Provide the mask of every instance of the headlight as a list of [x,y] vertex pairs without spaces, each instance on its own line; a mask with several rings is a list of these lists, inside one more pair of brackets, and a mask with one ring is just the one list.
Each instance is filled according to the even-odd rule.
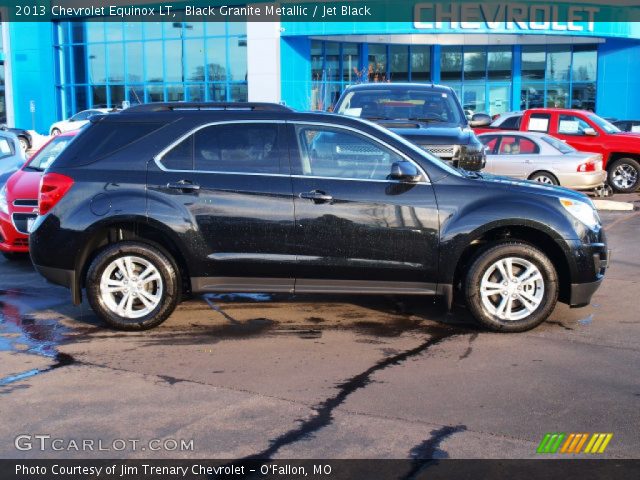
[[0,189],[0,209],[3,213],[7,214],[9,213],[6,192],[6,185]]
[[601,224],[597,213],[592,204],[586,202],[565,198],[560,198],[559,200],[561,204],[570,214],[588,227],[593,229]]

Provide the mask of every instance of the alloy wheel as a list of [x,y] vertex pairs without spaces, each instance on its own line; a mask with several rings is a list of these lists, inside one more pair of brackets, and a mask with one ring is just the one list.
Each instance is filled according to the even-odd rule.
[[638,173],[635,168],[631,165],[624,163],[622,163],[615,168],[612,175],[611,181],[616,188],[621,189],[628,189],[635,185],[637,181],[638,177]]
[[480,283],[480,291],[483,308],[490,314],[503,320],[512,321],[522,320],[532,314],[539,307],[543,300],[545,291],[544,281],[539,268],[530,261],[517,257],[508,257],[499,260],[490,265],[484,274]]
[[152,263],[142,257],[134,256],[124,256],[113,260],[106,268],[101,276],[100,287],[100,296],[106,307],[118,316],[130,319],[135,319],[143,317],[155,310],[162,300],[163,294],[163,282],[159,271]]

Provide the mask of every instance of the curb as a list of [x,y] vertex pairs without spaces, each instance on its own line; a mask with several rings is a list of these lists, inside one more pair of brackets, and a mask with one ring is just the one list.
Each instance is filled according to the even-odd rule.
[[593,202],[596,207],[598,211],[634,211],[634,206],[632,203],[598,199],[594,199]]

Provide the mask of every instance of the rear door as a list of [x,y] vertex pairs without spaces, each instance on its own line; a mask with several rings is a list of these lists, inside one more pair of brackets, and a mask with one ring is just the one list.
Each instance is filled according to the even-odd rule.
[[347,127],[302,122],[290,126],[292,178],[295,208],[298,263],[296,270],[296,292],[321,292],[325,290],[372,292],[376,290],[387,291],[391,288],[405,288],[407,293],[425,292],[434,288],[437,281],[438,235],[438,215],[433,189],[424,172],[419,183],[406,183],[388,179],[393,162],[408,160],[405,156],[373,137]]
[[[193,251],[195,276],[194,289],[202,291],[292,291],[295,255],[293,251],[294,219],[288,152],[282,141],[283,124],[275,121],[241,121],[211,124],[201,127],[175,144],[150,163],[148,174],[148,188],[164,196],[166,201],[179,206],[192,225],[191,231],[186,232],[187,246]],[[165,224],[172,224],[172,218],[160,218]]]

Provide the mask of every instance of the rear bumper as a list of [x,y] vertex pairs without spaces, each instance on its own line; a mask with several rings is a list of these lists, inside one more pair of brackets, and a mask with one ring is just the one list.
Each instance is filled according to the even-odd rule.
[[601,170],[594,172],[586,172],[582,173],[578,172],[565,174],[558,174],[558,180],[562,186],[578,190],[590,190],[601,186],[606,182],[607,176],[607,170]]

